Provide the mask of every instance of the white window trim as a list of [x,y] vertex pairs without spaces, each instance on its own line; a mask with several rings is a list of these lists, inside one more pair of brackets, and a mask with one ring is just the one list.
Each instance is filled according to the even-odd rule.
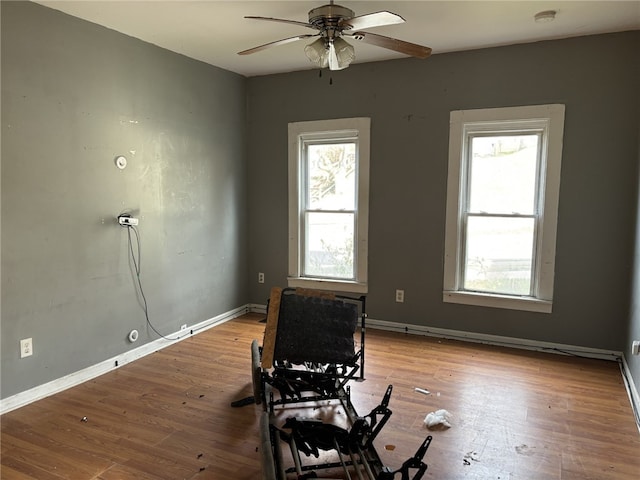
[[[296,122],[288,124],[289,208],[289,250],[288,287],[300,287],[354,293],[368,293],[368,225],[370,142],[370,118],[348,118],[316,121]],[[343,281],[331,279],[305,278],[300,275],[300,185],[303,180],[300,165],[301,138],[306,134],[334,134],[342,137],[346,131],[357,132],[358,140],[358,174],[356,220],[356,236],[357,242],[355,250],[356,281]]]
[[[456,111],[450,113],[449,164],[447,191],[443,298],[444,302],[547,313],[552,312],[558,208],[565,106],[558,104]],[[469,292],[460,290],[459,264],[461,257],[461,229],[459,224],[461,204],[461,189],[464,184],[462,169],[464,164],[465,144],[468,130],[478,131],[484,128],[489,129],[505,124],[506,121],[518,127],[533,124],[546,124],[546,155],[542,160],[545,172],[541,180],[541,188],[544,193],[543,218],[540,235],[539,253],[535,279],[536,293],[534,297],[523,297]]]

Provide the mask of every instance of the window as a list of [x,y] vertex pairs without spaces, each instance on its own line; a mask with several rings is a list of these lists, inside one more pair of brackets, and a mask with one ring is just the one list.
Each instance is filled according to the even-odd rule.
[[444,301],[448,302],[550,313],[552,308],[557,217],[564,117],[564,104],[458,111],[451,112],[445,244]]
[[370,118],[352,118],[323,121],[299,122],[289,124],[289,272],[288,285],[292,287],[304,287],[346,292],[367,293],[367,279],[369,144]]

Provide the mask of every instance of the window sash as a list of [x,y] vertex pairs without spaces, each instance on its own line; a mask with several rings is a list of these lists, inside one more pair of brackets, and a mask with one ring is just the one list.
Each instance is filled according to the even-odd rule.
[[[355,281],[355,267],[357,263],[357,255],[355,250],[356,240],[356,210],[346,211],[306,210],[303,216],[304,220],[302,225],[304,242],[301,249],[302,254],[301,263],[301,276],[306,277],[320,279],[324,278],[342,280]],[[340,221],[333,221],[331,225],[336,229],[342,228],[348,231],[344,238],[346,246],[333,243],[325,238],[322,234],[311,236],[314,224],[310,217],[333,216],[345,217]],[[335,268],[330,268],[326,261],[336,260]],[[315,249],[311,252],[311,246],[318,243],[322,245],[315,245]],[[347,263],[338,261],[339,257],[345,259]],[[334,231],[334,238],[337,236]]]
[[[543,143],[545,139],[545,130],[540,128],[516,130],[510,128],[505,130],[481,128],[479,133],[474,127],[465,128],[465,135],[464,142],[466,147],[463,151],[463,162],[465,174],[462,178],[462,208],[460,214],[460,258],[457,275],[459,279],[458,290],[478,293],[497,294],[517,296],[537,297],[538,293],[537,271],[540,242],[539,235],[540,229],[538,225],[541,219],[540,206],[544,201],[544,193],[540,189],[540,183],[539,179],[544,170],[541,164]],[[475,138],[488,138],[525,137],[533,135],[537,137],[533,184],[528,186],[532,189],[532,204],[530,214],[500,212],[479,210],[472,207],[472,186],[480,189],[485,186],[476,182],[473,176],[474,158],[473,143]],[[524,219],[528,218],[533,220],[530,243],[531,247],[529,254],[528,289],[514,288],[510,290],[496,286],[481,288],[475,281],[475,288],[471,288],[469,278],[471,272],[466,271],[472,261],[468,256],[470,242],[469,225],[470,219],[485,218]],[[497,264],[502,260],[495,258],[488,261],[492,265],[483,265],[480,269],[484,270],[490,277],[493,264]],[[494,275],[494,283],[504,282],[505,278],[499,279]],[[525,259],[513,259],[513,261],[524,261]],[[500,238],[495,238],[494,242],[499,242]],[[488,279],[485,284],[491,284]]]
[[[537,269],[537,243],[536,230],[537,218],[532,215],[510,215],[466,214],[463,220],[464,227],[462,252],[463,258],[460,264],[460,289],[464,291],[480,293],[535,297],[537,285],[535,280]],[[505,232],[494,237],[489,248],[478,247],[476,239],[482,235],[475,235],[472,240],[470,233],[477,221],[495,221],[508,220],[509,225],[512,229],[520,224],[520,230],[530,228],[523,234],[511,232],[511,241],[504,242]],[[522,269],[517,270],[513,267],[524,262],[528,266],[525,275],[527,288],[522,288],[523,280]],[[469,252],[473,247],[474,253],[484,253],[484,255],[470,255]],[[512,288],[503,287],[505,283],[510,283]],[[496,247],[500,249],[500,254],[495,254]],[[497,231],[494,226],[492,232]],[[524,244],[525,248],[519,248]]]
[[464,193],[464,199],[465,211],[470,212],[479,212],[483,211],[488,213],[505,214],[508,212],[488,209],[481,210],[472,208],[472,188],[475,183],[472,175],[473,167],[476,163],[473,158],[473,151],[472,144],[475,139],[519,137],[536,137],[536,153],[534,165],[533,180],[532,185],[527,186],[532,189],[531,200],[532,205],[528,212],[521,210],[510,210],[516,212],[523,214],[532,213],[537,215],[540,210],[540,206],[544,200],[544,193],[540,188],[540,184],[539,180],[543,171],[542,157],[544,141],[546,133],[544,129],[539,129],[512,131],[507,132],[499,130],[479,133],[472,129],[466,130],[466,147],[463,160],[465,166],[466,174],[462,179],[465,184]]
[[[357,191],[358,179],[358,141],[357,132],[345,132],[340,135],[329,134],[325,137],[319,139],[317,134],[301,137],[301,158],[302,172],[304,180],[301,184],[300,195],[301,210],[300,261],[300,276],[319,279],[335,279],[351,281],[355,281],[356,275],[355,271],[356,259],[355,247],[357,243],[357,228],[355,228],[356,213],[358,209]],[[322,208],[321,202],[314,202],[312,198],[311,163],[312,161],[310,151],[314,146],[335,146],[334,145],[353,146],[354,153],[353,196],[349,196],[342,205],[332,205],[340,209]],[[336,215],[345,217],[350,220],[328,224],[320,232],[309,219],[323,217],[336,219]],[[348,230],[349,235],[341,237],[346,246],[341,246],[332,241],[327,236],[336,238],[339,234],[340,224],[343,230]],[[335,261],[334,268],[325,263]],[[338,264],[340,256],[346,263]],[[315,203],[319,208],[311,208]],[[313,243],[315,247],[312,252],[311,247]]]
[[[322,141],[311,141],[301,137],[301,160],[302,168],[301,170],[304,181],[301,182],[300,197],[301,209],[306,210],[312,210],[314,203],[311,197],[311,186],[310,172],[312,167],[310,165],[311,160],[309,152],[310,147],[322,145],[353,145],[355,158],[354,163],[354,188],[353,197],[349,198],[348,202],[340,207],[340,210],[350,209],[354,211],[358,209],[358,156],[359,147],[357,135],[346,139],[340,138],[333,139],[329,138]],[[318,204],[316,210],[328,210]]]

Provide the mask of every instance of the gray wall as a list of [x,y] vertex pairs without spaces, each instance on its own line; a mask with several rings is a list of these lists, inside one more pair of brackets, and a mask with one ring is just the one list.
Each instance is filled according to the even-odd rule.
[[[639,59],[640,31],[437,55],[425,60],[406,59],[359,65],[331,74],[311,71],[251,78],[248,82],[249,125],[248,130],[249,188],[249,283],[251,302],[265,303],[271,285],[286,285],[287,263],[287,122],[358,116],[372,117],[371,152],[368,313],[373,319],[622,351],[626,347],[638,175]],[[560,194],[554,305],[552,315],[442,303],[443,257],[449,116],[451,110],[538,104],[561,103],[566,105],[565,133]],[[405,289],[405,304],[394,303],[396,288]],[[255,281],[258,270],[266,273],[266,283],[262,286]]]
[[[630,353],[633,340],[640,340],[640,190],[639,188],[637,203],[637,211],[635,237],[635,254],[633,258],[634,274],[632,285],[632,294],[630,312],[628,333],[626,339],[624,353],[636,387],[640,393],[640,356],[634,356]],[[639,143],[638,156],[639,176],[640,174],[640,121],[638,124],[638,141]],[[640,185],[640,175],[638,178],[638,185]]]
[[[138,300],[128,257],[126,229],[115,224],[116,215],[129,210],[139,217],[142,254],[141,277],[152,323],[165,335],[177,330],[182,323],[195,324],[247,303],[246,227],[245,78],[35,4],[1,2],[2,65],[2,273],[2,398],[105,360],[158,337],[147,326]],[[19,339],[33,336],[34,356],[19,360]],[[114,167],[115,156],[126,155],[130,164],[123,172]],[[135,346],[126,341],[129,330],[138,328],[141,338]]]

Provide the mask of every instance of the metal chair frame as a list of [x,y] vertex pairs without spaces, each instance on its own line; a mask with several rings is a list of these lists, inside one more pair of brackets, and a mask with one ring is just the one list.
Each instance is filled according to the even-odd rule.
[[[428,436],[412,458],[408,459],[399,469],[393,471],[384,465],[374,447],[373,442],[389,419],[392,412],[388,407],[393,385],[389,385],[380,404],[364,417],[358,415],[351,401],[351,390],[347,382],[353,380],[364,381],[364,357],[366,322],[366,298],[335,295],[330,298],[338,302],[352,302],[357,305],[360,335],[359,345],[352,358],[347,363],[321,362],[304,362],[293,364],[285,358],[274,358],[270,368],[262,368],[263,350],[255,339],[251,346],[253,391],[255,403],[264,405],[261,420],[261,438],[263,457],[263,480],[286,480],[289,474],[296,474],[298,480],[317,477],[317,471],[341,468],[345,479],[351,479],[353,474],[359,480],[394,480],[398,474],[402,480],[421,480],[428,467],[422,460],[433,437]],[[290,417],[281,428],[275,425],[276,409],[288,408],[298,404],[309,404],[334,400],[344,409],[348,422],[348,428],[340,427],[317,420]],[[317,456],[320,450],[335,452],[338,460],[313,463],[304,462],[301,454]],[[288,444],[294,466],[285,466],[282,448],[282,442]],[[284,295],[300,294],[293,289],[279,289],[275,294]],[[281,306],[277,297],[279,313]],[[269,301],[274,299],[274,291]]]

